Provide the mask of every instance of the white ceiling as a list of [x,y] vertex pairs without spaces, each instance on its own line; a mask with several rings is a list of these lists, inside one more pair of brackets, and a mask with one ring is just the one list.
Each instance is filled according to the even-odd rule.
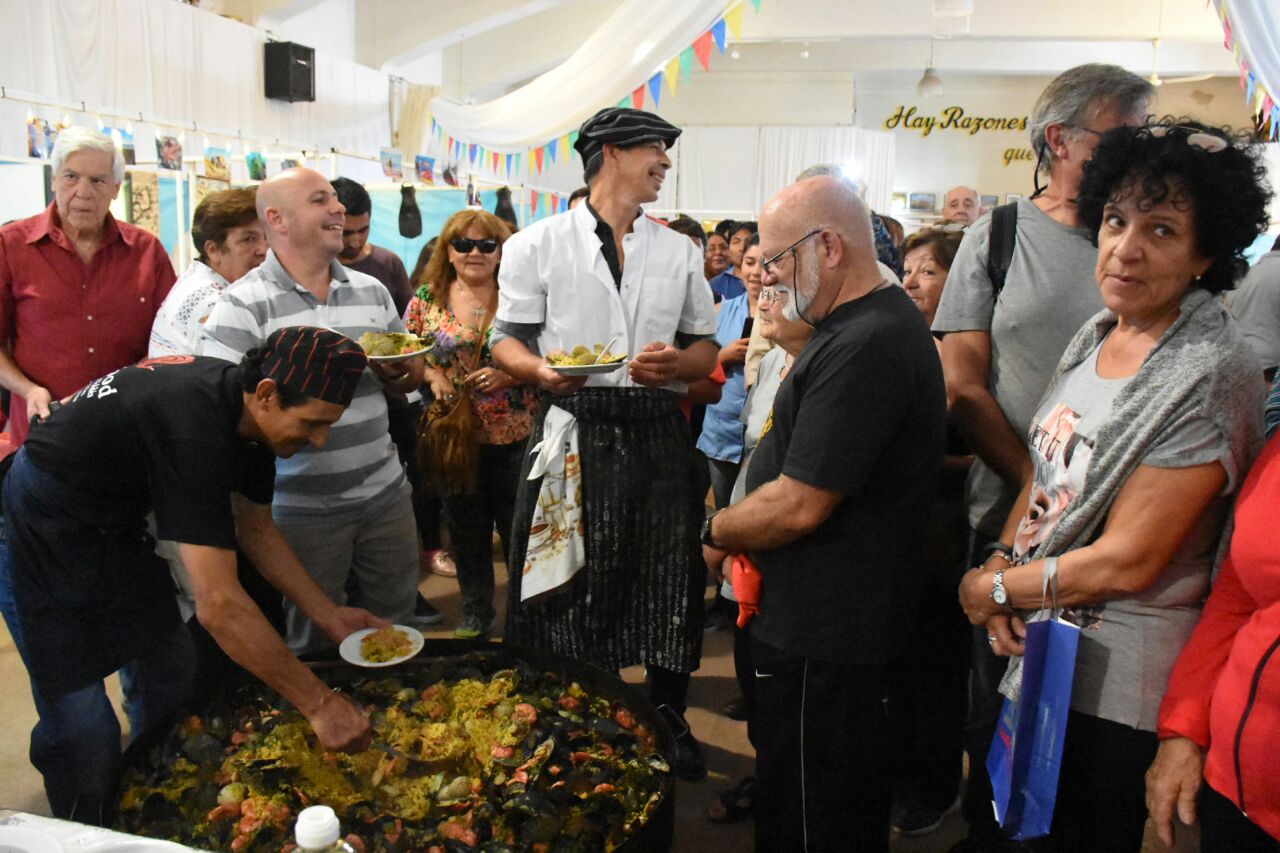
[[[956,19],[934,17],[932,0],[763,0],[758,14],[747,4],[737,58],[715,56],[711,72],[725,75],[770,73],[803,80],[808,75],[852,74],[863,80],[917,76],[930,58],[941,74],[1051,75],[1088,60],[1115,63],[1147,76],[1156,58],[1152,39],[1160,39],[1158,70],[1162,77],[1199,74],[1238,75],[1211,5],[1202,0],[972,0],[973,15],[957,22],[968,31],[933,39],[938,32],[957,29]],[[207,0],[201,5],[304,43],[320,42],[350,59],[419,82],[441,85],[450,97],[483,101],[508,91],[565,59],[618,6],[617,0],[315,0]]]

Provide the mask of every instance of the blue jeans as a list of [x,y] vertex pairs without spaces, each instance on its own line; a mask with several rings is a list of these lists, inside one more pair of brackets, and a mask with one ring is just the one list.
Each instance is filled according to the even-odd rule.
[[[38,720],[32,731],[29,756],[33,766],[43,774],[46,794],[54,816],[90,824],[102,824],[105,802],[114,792],[120,766],[120,725],[101,681],[58,696],[46,696],[33,683],[32,692]],[[171,636],[128,663],[119,673],[132,732],[136,735],[177,710],[189,695],[194,659],[190,635],[181,624]],[[0,518],[0,610],[25,666],[26,656],[13,590],[9,541]]]

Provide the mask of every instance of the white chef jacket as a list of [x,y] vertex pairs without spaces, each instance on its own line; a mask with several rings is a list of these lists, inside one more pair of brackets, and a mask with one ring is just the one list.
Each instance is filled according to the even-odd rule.
[[[514,235],[504,244],[499,273],[499,303],[496,318],[502,322],[542,326],[536,343],[543,354],[554,348],[570,351],[577,345],[604,344],[618,336],[610,351],[632,357],[652,341],[674,344],[676,334],[714,335],[716,320],[713,297],[704,276],[703,258],[689,238],[641,214],[623,240],[623,271],[621,288],[616,287],[596,234],[597,220],[585,203],[569,211],[541,220]],[[627,387],[635,385],[625,367],[608,374],[588,377],[587,387]],[[686,390],[686,383],[675,380],[663,387],[680,394]]]

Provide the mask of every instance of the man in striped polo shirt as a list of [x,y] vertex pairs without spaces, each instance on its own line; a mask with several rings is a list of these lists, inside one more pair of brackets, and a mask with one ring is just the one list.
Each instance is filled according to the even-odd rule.
[[[278,460],[273,512],[275,522],[314,579],[336,603],[345,603],[347,578],[354,572],[361,605],[381,617],[403,624],[413,618],[418,578],[417,538],[408,482],[389,435],[384,388],[405,391],[420,387],[424,366],[421,358],[392,364],[370,364],[347,411],[334,426],[324,449],[308,447],[292,458]],[[366,331],[405,331],[387,289],[375,278],[344,267],[336,260],[343,246],[344,209],[327,178],[313,170],[294,167],[259,185],[256,205],[271,248],[262,264],[224,291],[205,324],[198,352],[235,361],[280,327],[306,325],[327,327],[356,340]],[[294,653],[308,654],[333,645],[299,609],[287,604],[287,641]]]

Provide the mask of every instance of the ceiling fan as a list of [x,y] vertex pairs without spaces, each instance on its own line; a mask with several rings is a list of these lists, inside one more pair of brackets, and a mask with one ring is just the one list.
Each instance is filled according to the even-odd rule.
[[1152,39],[1153,51],[1152,70],[1147,79],[1153,86],[1159,87],[1165,84],[1172,84],[1202,82],[1218,75],[1211,73],[1168,78],[1162,78],[1158,72],[1158,61],[1161,39],[1157,37]]

